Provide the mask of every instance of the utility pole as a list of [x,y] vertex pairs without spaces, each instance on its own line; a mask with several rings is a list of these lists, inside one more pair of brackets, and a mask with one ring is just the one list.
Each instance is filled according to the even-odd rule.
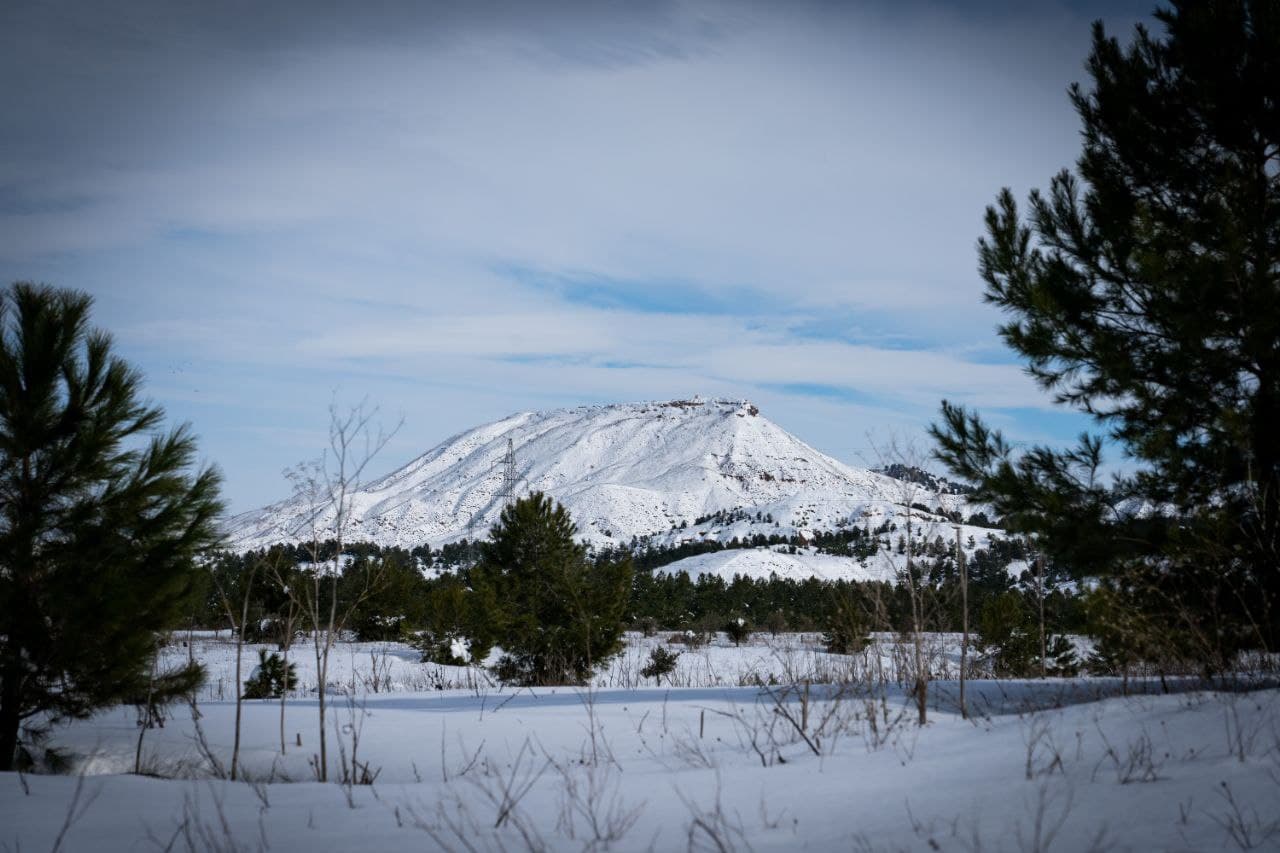
[[967,719],[966,690],[967,653],[969,642],[969,616],[967,598],[967,568],[961,543],[962,528],[961,524],[954,524],[956,535],[956,561],[959,574],[962,604],[962,643],[960,657],[959,696],[960,711],[963,719]]
[[1045,678],[1047,674],[1046,661],[1046,646],[1044,612],[1044,558],[1043,553],[1038,553],[1036,562],[1037,568],[1036,576],[1037,586],[1039,632],[1040,648],[1040,661],[1041,679]]

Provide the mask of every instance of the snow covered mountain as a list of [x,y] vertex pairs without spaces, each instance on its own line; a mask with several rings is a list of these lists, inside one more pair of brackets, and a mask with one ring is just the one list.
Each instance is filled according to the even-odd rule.
[[[399,546],[434,545],[483,534],[497,518],[502,507],[503,461],[510,440],[514,449],[517,492],[543,491],[567,506],[583,538],[598,546],[628,543],[634,537],[668,543],[704,537],[727,541],[736,536],[805,533],[853,523],[877,525],[903,511],[904,502],[962,507],[962,497],[937,495],[883,475],[841,463],[807,445],[771,422],[747,401],[696,399],[583,407],[519,414],[456,435],[397,471],[363,486],[353,496],[346,538]],[[290,499],[230,519],[226,531],[230,547],[241,551],[308,537],[312,511],[306,501]],[[320,528],[331,527],[332,508],[319,515]]]

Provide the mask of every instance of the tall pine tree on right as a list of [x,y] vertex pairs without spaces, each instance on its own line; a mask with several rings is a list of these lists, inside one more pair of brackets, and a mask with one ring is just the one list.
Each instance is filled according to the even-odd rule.
[[[941,421],[931,426],[937,457],[955,475],[977,486],[976,500],[989,502],[1011,530],[1033,537],[1039,549],[1093,588],[1098,613],[1124,614],[1125,625],[1099,625],[1114,658],[1143,660],[1160,668],[1179,662],[1212,673],[1231,669],[1242,650],[1276,651],[1280,640],[1280,3],[1259,2],[1177,2],[1155,12],[1158,33],[1140,25],[1125,46],[1095,23],[1087,68],[1092,86],[1072,85],[1069,96],[1082,122],[1083,150],[1074,170],[1054,176],[1047,192],[1033,191],[1024,213],[1006,188],[986,213],[986,233],[977,246],[986,299],[1008,315],[998,331],[1054,403],[1090,415],[1096,428],[1071,449],[1015,448],[972,410],[943,401]],[[1104,474],[1108,454],[1122,475]]]

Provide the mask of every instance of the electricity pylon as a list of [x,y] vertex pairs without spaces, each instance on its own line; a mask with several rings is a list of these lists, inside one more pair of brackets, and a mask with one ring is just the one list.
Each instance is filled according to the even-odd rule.
[[506,453],[501,461],[502,467],[502,480],[499,496],[504,508],[514,503],[517,486],[516,464],[513,440],[509,436]]

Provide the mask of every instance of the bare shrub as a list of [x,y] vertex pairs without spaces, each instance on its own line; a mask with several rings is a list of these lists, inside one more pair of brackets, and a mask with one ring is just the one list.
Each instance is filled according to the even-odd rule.
[[[495,810],[494,828],[499,828],[514,816],[520,802],[538,782],[552,764],[549,760],[539,763],[534,757],[530,742],[527,738],[523,743],[507,773],[499,772],[486,758],[483,765],[483,776],[472,778],[472,782]],[[526,756],[530,761],[525,763]]]
[[864,724],[861,730],[864,742],[868,752],[878,751],[886,745],[897,741],[903,724],[906,719],[906,709],[901,707],[891,708],[886,697],[882,695],[878,698],[867,698],[863,700],[863,706],[859,718]]
[[163,853],[182,851],[189,853],[262,853],[270,849],[261,812],[258,823],[258,836],[252,840],[246,839],[232,825],[227,815],[224,802],[224,793],[210,785],[210,791],[215,813],[211,818],[206,818],[202,811],[199,798],[189,793],[185,793],[181,815],[171,833],[165,838],[160,838],[148,827],[147,840]]
[[1207,813],[1211,819],[1226,832],[1226,837],[1241,850],[1250,850],[1258,848],[1280,835],[1280,818],[1264,819],[1255,808],[1245,806],[1238,801],[1227,782],[1223,781],[1217,793],[1224,803],[1223,811]]
[[763,710],[759,703],[754,703],[748,713],[734,703],[731,712],[718,711],[714,712],[733,721],[735,734],[741,748],[749,748],[760,760],[762,767],[767,767],[778,763],[780,759],[778,739],[775,732],[779,721],[778,716]]
[[[340,724],[335,716],[334,723],[339,754],[339,782],[345,790],[349,807],[354,807],[353,786],[372,786],[380,772],[381,768],[372,768],[368,761],[359,761],[359,747],[365,721],[369,715],[366,700],[357,698],[353,691],[346,695],[347,721]],[[319,767],[315,769],[319,778]]]
[[549,848],[531,824],[518,816],[513,823],[516,833],[502,833],[477,816],[468,802],[455,793],[446,800],[437,801],[430,811],[409,805],[395,806],[394,813],[399,826],[409,825],[427,834],[432,840],[436,848],[445,851],[465,851],[469,853],[504,853],[516,849],[511,842],[519,841],[523,849],[535,853],[542,853]]
[[856,718],[856,712],[846,701],[847,691],[842,687],[827,691],[825,697],[818,699],[813,698],[812,684],[805,682],[775,691],[766,688],[765,693],[773,703],[773,713],[786,723],[795,736],[807,746],[814,755],[820,757],[831,752],[839,736],[849,729]]
[[1154,747],[1150,737],[1145,730],[1137,737],[1129,741],[1123,751],[1116,748],[1106,736],[1099,725],[1097,729],[1105,748],[1104,754],[1095,767],[1092,777],[1095,781],[1099,769],[1110,762],[1116,774],[1117,781],[1122,784],[1155,782],[1160,778],[1159,771],[1163,762],[1156,759]]
[[1048,783],[1042,783],[1037,789],[1034,800],[1028,801],[1028,808],[1030,821],[1028,826],[1020,822],[1015,826],[1015,837],[1018,849],[1027,853],[1048,853],[1071,812],[1073,804],[1073,792],[1068,789],[1064,800],[1059,807],[1055,808],[1057,798],[1052,794]]
[[721,784],[717,775],[714,797],[709,805],[702,807],[677,790],[678,795],[690,813],[690,820],[686,827],[687,849],[692,853],[699,851],[712,851],[716,853],[728,853],[735,850],[752,850],[740,815],[730,816],[724,809],[721,798]]
[[51,848],[51,853],[60,853],[67,834],[74,825],[80,821],[101,794],[101,786],[96,786],[86,794],[86,776],[82,771],[77,777],[75,786],[58,833]]
[[1040,775],[1050,775],[1055,769],[1065,774],[1061,751],[1056,743],[1053,732],[1053,720],[1042,714],[1032,714],[1024,718],[1023,739],[1026,748],[1025,759],[1025,777],[1029,782]]
[[374,693],[390,692],[392,688],[392,683],[390,674],[391,662],[388,652],[388,648],[385,644],[379,650],[369,649],[370,667],[368,673],[361,674],[360,681],[367,691]]
[[193,693],[188,699],[193,729],[193,741],[198,755],[203,762],[208,773],[219,779],[229,778],[229,773],[209,744],[201,722],[202,714],[199,710],[197,701]]
[[477,772],[463,774],[491,811],[483,819],[468,800],[455,793],[448,798],[437,801],[430,810],[406,804],[396,807],[394,811],[398,825],[409,825],[426,833],[439,849],[472,853],[496,853],[513,849],[513,842],[518,842],[523,849],[537,853],[549,849],[537,829],[519,807],[520,803],[553,764],[549,759],[538,762],[530,741],[526,739],[508,768],[502,771],[485,755]]
[[[1275,702],[1275,693],[1266,704],[1255,694],[1226,693],[1221,694],[1224,710],[1224,722],[1228,752],[1242,763],[1254,753],[1269,721],[1274,722],[1275,717],[1270,711]],[[1242,714],[1242,706],[1252,705],[1256,713],[1251,717],[1247,710]]]
[[719,765],[712,752],[707,750],[701,737],[695,737],[692,732],[686,729],[686,734],[674,734],[671,741],[673,754],[684,764],[690,767],[705,769],[714,769]]
[[621,842],[634,826],[644,808],[644,803],[628,809],[621,799],[615,765],[610,764],[578,765],[561,764],[555,766],[562,778],[561,807],[556,829],[568,840],[581,843],[584,853],[607,850]]

